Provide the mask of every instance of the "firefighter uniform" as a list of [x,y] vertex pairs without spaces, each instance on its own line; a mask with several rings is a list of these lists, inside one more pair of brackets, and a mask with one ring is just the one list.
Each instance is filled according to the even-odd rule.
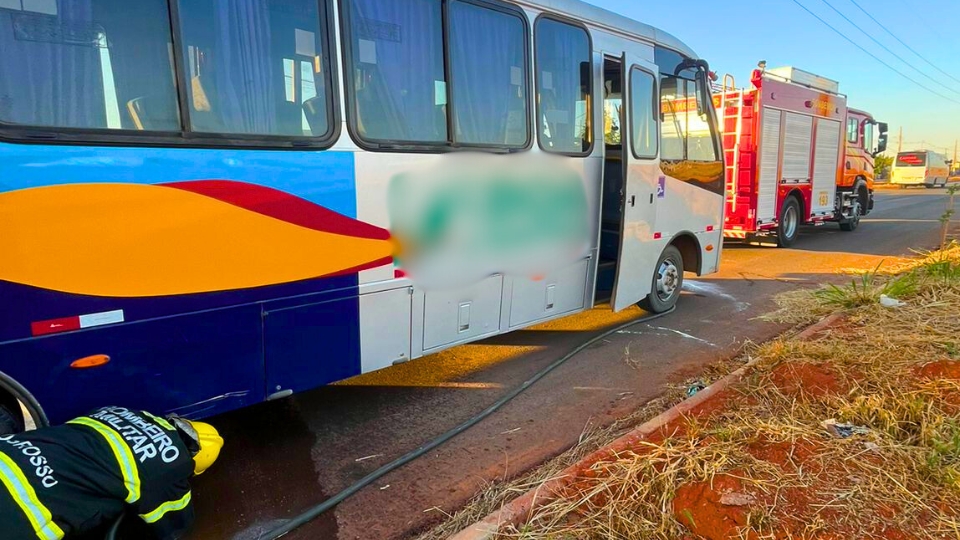
[[60,426],[0,437],[0,536],[5,539],[31,539],[56,540],[89,531],[115,520],[125,512],[134,513],[161,539],[176,538],[187,529],[193,518],[189,480],[195,469],[193,457],[197,450],[191,438],[182,436],[171,422],[146,412],[118,407],[108,407]]

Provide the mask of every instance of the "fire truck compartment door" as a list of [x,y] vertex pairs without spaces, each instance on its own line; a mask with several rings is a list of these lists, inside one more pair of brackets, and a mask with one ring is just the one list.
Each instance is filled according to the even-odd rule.
[[652,132],[655,138],[659,130],[659,111],[654,110],[654,103],[659,104],[659,70],[655,64],[641,59],[640,55],[628,52],[623,55],[622,68],[622,115],[625,119],[625,128],[621,130],[622,155],[625,177],[622,193],[623,214],[617,270],[611,303],[614,311],[620,311],[642,300],[651,291],[653,273],[660,253],[668,241],[655,235],[657,208],[662,201],[659,162],[655,150],[651,153],[645,141],[634,147],[634,138]]
[[784,129],[782,176],[782,181],[803,183],[810,181],[810,158],[811,154],[813,117],[791,112],[785,112],[786,121]]
[[834,203],[839,166],[839,156],[841,136],[841,122],[819,118],[817,120],[812,195],[812,214],[819,214],[823,213],[833,215]]
[[757,221],[759,225],[776,221],[777,213],[776,203],[779,180],[781,118],[782,112],[765,106],[762,111],[762,116],[757,197]]

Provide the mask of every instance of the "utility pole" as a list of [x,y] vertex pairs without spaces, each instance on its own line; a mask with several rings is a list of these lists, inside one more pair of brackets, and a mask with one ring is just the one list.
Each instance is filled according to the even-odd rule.
[[955,144],[953,158],[952,162],[949,168],[948,176],[953,174],[960,170],[960,162],[958,162],[958,143],[959,141],[955,139]]
[[901,125],[899,129],[898,144],[898,155],[901,151],[902,153],[903,133],[903,129]]

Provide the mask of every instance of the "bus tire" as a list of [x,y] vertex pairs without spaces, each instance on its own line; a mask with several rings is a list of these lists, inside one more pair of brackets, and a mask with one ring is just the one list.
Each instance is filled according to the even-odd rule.
[[19,402],[11,396],[7,395],[3,395],[0,399],[0,435],[5,435],[19,433],[25,431],[25,424],[23,416],[20,411]]
[[683,260],[681,252],[674,245],[669,245],[664,250],[658,260],[652,279],[652,286],[651,291],[646,298],[640,301],[638,305],[646,311],[657,314],[666,312],[674,308],[680,296],[683,284]]
[[777,243],[778,247],[785,248],[792,246],[798,237],[801,220],[800,207],[796,197],[790,196],[785,199],[782,205],[779,215],[779,221],[777,229]]

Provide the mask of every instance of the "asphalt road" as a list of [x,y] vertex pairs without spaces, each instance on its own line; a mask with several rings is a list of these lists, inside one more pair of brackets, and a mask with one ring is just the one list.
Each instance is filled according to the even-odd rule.
[[[881,261],[908,254],[912,248],[935,248],[946,197],[942,190],[879,191],[875,210],[854,233],[842,233],[835,224],[806,230],[791,250],[755,245],[725,245],[721,273],[688,281],[677,311],[651,323],[638,325],[583,352],[491,417],[434,452],[394,472],[288,538],[377,539],[410,538],[454,511],[492,480],[517,475],[572,446],[588,425],[607,424],[658,396],[666,385],[686,379],[716,359],[734,354],[745,340],[768,340],[784,329],[753,318],[771,310],[774,293],[836,280],[840,269],[874,267]],[[458,348],[281,401],[264,404],[212,419],[228,441],[220,460],[210,471],[195,480],[194,493],[198,522],[190,538],[250,538],[334,494],[385,463],[448,430],[478,412],[549,363],[601,331],[642,315],[638,308],[619,314],[600,307],[565,319]]]

